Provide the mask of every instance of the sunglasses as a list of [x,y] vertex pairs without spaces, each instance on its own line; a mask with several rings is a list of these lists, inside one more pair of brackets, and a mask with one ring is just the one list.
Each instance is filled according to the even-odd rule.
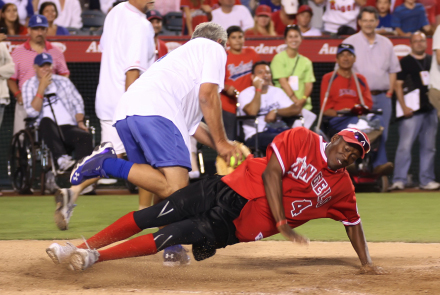
[[366,154],[367,153],[370,151],[370,145],[368,141],[365,137],[361,132],[354,132],[354,135],[357,140],[361,143]]

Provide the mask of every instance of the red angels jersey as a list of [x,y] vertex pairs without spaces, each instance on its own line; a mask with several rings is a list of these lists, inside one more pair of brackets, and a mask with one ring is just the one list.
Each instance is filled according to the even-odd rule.
[[326,144],[321,137],[306,128],[298,127],[284,132],[278,135],[267,149],[267,156],[263,158],[249,159],[245,161],[232,173],[221,179],[236,192],[249,201],[242,210],[239,217],[234,222],[236,229],[236,235],[240,242],[246,242],[258,240],[278,233],[267,199],[262,178],[262,174],[266,168],[268,160],[272,157],[276,157],[283,171],[282,185],[283,189],[283,204],[286,217],[290,226],[294,228],[303,224],[312,219],[329,218],[340,221],[345,225],[354,225],[360,223],[360,217],[357,211],[356,199],[353,185],[345,168],[334,171],[327,167],[327,158],[325,152]]

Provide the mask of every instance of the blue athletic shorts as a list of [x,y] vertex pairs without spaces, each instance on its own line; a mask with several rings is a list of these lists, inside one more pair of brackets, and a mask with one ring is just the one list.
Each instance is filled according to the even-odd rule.
[[140,164],[149,164],[155,168],[162,167],[180,166],[186,168],[191,172],[191,167],[190,154],[182,136],[178,128],[169,120],[160,116],[130,116],[125,119],[116,122],[115,126],[120,138],[124,145],[129,161]]

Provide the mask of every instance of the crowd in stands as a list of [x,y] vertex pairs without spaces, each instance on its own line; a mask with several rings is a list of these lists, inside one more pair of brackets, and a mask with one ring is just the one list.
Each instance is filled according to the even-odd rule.
[[[338,117],[336,112],[361,104],[370,109],[382,109],[382,115],[366,119],[368,126],[378,126],[383,128],[379,147],[373,159],[373,174],[381,175],[393,173],[393,165],[387,158],[385,148],[393,108],[391,98],[395,93],[403,114],[398,122],[400,135],[411,130],[411,136],[402,136],[396,156],[393,189],[403,189],[406,184],[406,174],[409,169],[411,146],[419,134],[429,132],[430,136],[421,136],[420,185],[426,189],[438,189],[440,184],[436,182],[434,173],[435,139],[438,123],[436,108],[440,110],[440,81],[432,81],[440,78],[440,27],[435,30],[440,20],[440,4],[435,1],[395,0],[334,0],[314,0],[304,4],[296,0],[263,0],[259,2],[241,0],[161,0],[145,15],[153,26],[157,60],[168,53],[167,45],[157,37],[162,33],[164,16],[177,10],[182,12],[182,35],[192,34],[198,23],[210,21],[217,23],[227,31],[228,43],[225,85],[221,95],[225,128],[229,139],[237,137],[237,116],[257,116],[260,123],[257,127],[254,118],[243,121],[245,143],[254,147],[257,134],[259,138],[259,149],[264,150],[278,132],[300,125],[310,128],[317,117],[312,111],[311,96],[313,87],[320,87],[322,112],[327,117],[330,128],[338,131],[351,126],[360,127],[364,122],[357,117]],[[28,35],[28,40],[9,54],[1,41],[0,44],[0,125],[4,108],[9,102],[8,89],[16,99],[14,123],[14,133],[24,128],[23,118],[37,115],[35,104],[37,95],[44,97],[48,85],[38,93],[43,73],[38,70],[49,62],[35,63],[36,57],[44,53],[43,60],[49,59],[50,85],[54,79],[71,87],[71,92],[60,96],[73,95],[78,102],[74,107],[59,106],[59,111],[70,114],[68,125],[78,124],[80,130],[73,130],[80,136],[84,137],[81,116],[84,112],[81,97],[69,80],[69,71],[62,52],[45,39],[49,36],[68,35],[70,30],[82,28],[81,12],[88,8],[107,13],[117,4],[112,0],[88,1],[84,3],[77,0],[1,1],[0,41],[11,35]],[[314,85],[316,81],[311,60],[301,53],[303,38],[328,35],[352,35],[341,42],[335,57],[338,69],[325,75],[320,86]],[[276,55],[270,63],[262,60],[255,50],[245,46],[245,36],[283,36],[287,48]],[[410,38],[412,53],[399,61],[393,50],[393,45],[386,35],[397,35]],[[405,95],[419,88],[420,107],[416,109],[405,104]],[[73,160],[62,150],[57,153],[58,165],[64,169],[70,167]],[[437,53],[433,57],[426,55],[426,36],[434,34],[433,48]],[[407,85],[407,76],[411,76],[412,86]],[[52,133],[47,141],[54,141]],[[429,84],[431,100],[427,94]]]

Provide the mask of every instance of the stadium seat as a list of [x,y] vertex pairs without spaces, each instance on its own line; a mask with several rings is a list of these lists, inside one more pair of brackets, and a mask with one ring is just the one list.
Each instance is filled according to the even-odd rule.
[[98,10],[84,10],[81,15],[82,20],[83,24],[83,28],[99,28],[103,26],[104,25],[105,15],[104,13]]
[[182,29],[182,12],[169,12],[164,16],[163,20],[163,24],[165,31],[173,32],[175,35],[179,35],[181,33]]

